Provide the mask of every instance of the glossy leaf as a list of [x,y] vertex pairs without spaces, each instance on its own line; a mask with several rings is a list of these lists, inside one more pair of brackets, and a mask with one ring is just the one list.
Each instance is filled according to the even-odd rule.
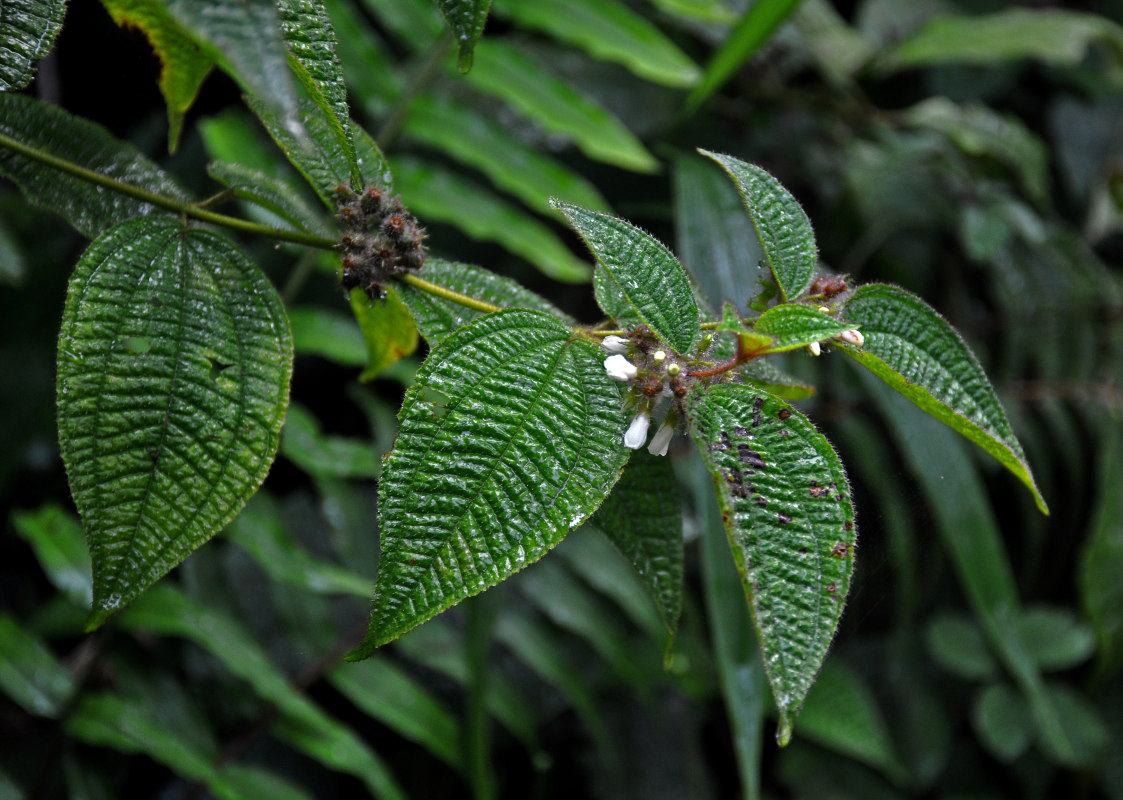
[[1009,424],[1004,411],[977,359],[955,329],[921,299],[899,288],[881,284],[867,284],[859,288],[846,303],[844,314],[847,320],[860,325],[865,342],[862,348],[839,345],[840,349],[919,407],[981,447],[1021,480],[1033,494],[1039,509],[1047,514],[1048,508],[1035,483],[1023,451]]
[[187,229],[175,219],[142,218],[128,221],[99,237],[83,255],[70,281],[58,349],[58,417],[60,444],[74,499],[83,519],[93,563],[94,597],[89,626],[98,626],[222,528],[262,482],[275,455],[288,395],[292,356],[291,336],[279,297],[260,271],[226,240],[204,230]]
[[467,79],[475,87],[499,98],[547,130],[567,136],[589,158],[639,172],[654,172],[659,164],[637,138],[610,112],[563,80],[523,50],[513,45],[497,41],[485,41],[476,49],[480,59]]
[[103,4],[117,25],[142,30],[161,62],[159,85],[165,101],[169,125],[168,150],[173,153],[177,148],[185,113],[193,103],[203,82],[215,64],[215,58],[198,46],[197,42],[172,15],[167,5],[156,0],[103,0]]
[[846,322],[840,322],[830,315],[810,306],[791,304],[781,304],[770,308],[758,318],[753,326],[754,332],[765,334],[774,340],[762,352],[773,353],[796,349],[815,342],[822,342],[831,339],[846,330],[854,328],[853,324]]
[[595,256],[599,268],[607,272],[643,322],[665,343],[680,354],[689,355],[700,334],[700,317],[689,278],[685,270],[672,253],[654,237],[623,219],[556,201],[556,206],[586,243]]
[[[102,127],[71,115],[60,109],[25,96],[0,93],[0,133],[109,177],[180,200],[189,200],[187,194],[167,174],[130,145],[118,140]],[[83,234],[92,238],[116,224],[134,216],[168,213],[149,204],[116,192],[110,192],[17,153],[0,145],[0,175],[13,179],[31,203],[59,214]]]
[[688,97],[685,106],[686,113],[691,114],[699,108],[703,102],[721,87],[769,38],[776,29],[799,6],[800,0],[757,0],[742,17],[706,66],[701,80]]
[[24,88],[34,77],[35,63],[49,52],[62,25],[66,9],[66,0],[6,0],[0,17],[0,93]]
[[502,0],[495,5],[495,13],[512,19],[522,27],[530,28],[582,49],[594,57],[621,63],[639,77],[652,82],[673,87],[689,87],[698,81],[702,71],[685,54],[652,23],[616,0]]
[[576,257],[549,228],[523,211],[473,182],[438,165],[402,157],[394,162],[396,185],[405,203],[425,221],[446,222],[454,225],[472,238],[498,242],[511,252],[524,258],[549,277],[566,282],[583,282],[589,278],[589,267]]
[[672,465],[668,459],[640,452],[633,455],[619,482],[589,524],[603,532],[634,566],[654,600],[667,633],[673,642],[682,608],[683,576],[683,541],[681,500]]
[[831,446],[803,415],[775,397],[751,386],[723,384],[702,392],[689,409],[691,430],[717,488],[729,542],[758,631],[765,668],[780,714],[779,743],[789,742],[795,718],[822,664],[841,615],[854,566],[854,512],[844,470]]
[[[483,268],[472,265],[432,258],[427,258],[419,276],[430,282],[481,301],[504,308],[521,308],[545,313],[568,325],[574,324],[574,320],[545,299],[510,279]],[[436,346],[449,334],[480,316],[483,312],[414,288],[406,283],[396,287],[400,297],[409,310],[421,334],[432,346]]]
[[367,363],[359,379],[363,381],[372,380],[403,357],[409,356],[416,350],[418,342],[418,332],[407,309],[394,289],[387,289],[385,297],[379,301],[372,301],[363,290],[357,288],[351,291],[350,299],[352,311],[363,334],[367,352]]
[[360,658],[463,599],[492,586],[543,555],[596,510],[616,480],[623,465],[623,421],[619,393],[605,373],[599,348],[571,337],[569,329],[545,314],[518,310],[487,315],[447,337],[424,363],[403,403],[399,435],[385,465],[380,491],[381,559],[368,635],[349,658]]
[[818,251],[810,221],[797,200],[777,179],[763,169],[730,156],[700,150],[699,152],[720,164],[736,185],[754,226],[767,263],[785,300],[794,300],[809,288],[814,278],[818,262]]
[[17,512],[12,515],[13,528],[32,548],[48,580],[75,605],[85,608],[90,606],[92,599],[92,572],[89,552],[86,545],[81,524],[73,514],[57,505],[48,504],[32,512]]
[[37,637],[25,630],[16,619],[5,613],[0,613],[0,691],[14,701],[29,714],[47,717],[59,717],[76,688],[69,673],[44,643]]
[[992,64],[1018,59],[1031,58],[1059,65],[1078,65],[1092,41],[1105,40],[1117,49],[1123,46],[1123,28],[1102,16],[1058,8],[1008,8],[995,13],[973,16],[942,16],[930,20],[918,33],[901,43],[891,55],[891,64],[906,67],[937,64]]
[[491,0],[434,0],[455,35],[458,45],[458,66],[461,73],[468,73],[473,64],[473,52],[481,36],[491,4]]
[[207,172],[210,177],[233,190],[236,197],[261,207],[287,222],[295,229],[330,236],[332,230],[324,223],[320,212],[309,207],[302,196],[286,183],[242,164],[219,161],[213,161],[207,165]]

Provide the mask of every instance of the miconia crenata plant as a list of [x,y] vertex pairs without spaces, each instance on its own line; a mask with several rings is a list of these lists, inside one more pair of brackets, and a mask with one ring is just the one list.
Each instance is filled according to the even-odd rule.
[[[587,521],[602,529],[632,564],[652,596],[671,652],[683,601],[683,529],[673,461],[684,455],[682,436],[692,441],[711,479],[779,715],[778,741],[786,744],[843,616],[858,547],[852,490],[836,450],[793,401],[811,391],[768,359],[783,353],[847,358],[980,447],[1019,479],[1048,513],[1021,446],[978,360],[952,326],[915,294],[888,284],[857,285],[822,268],[811,222],[794,196],[770,172],[735,157],[703,151],[734,182],[764,257],[739,266],[739,283],[764,283],[753,297],[713,308],[680,260],[651,234],[597,206],[595,190],[577,188],[551,205],[593,253],[592,289],[604,320],[583,326],[549,300],[492,271],[426,253],[425,208],[406,209],[379,145],[352,119],[330,15],[319,0],[216,4],[227,13],[208,16],[187,2],[105,2],[116,20],[142,29],[161,57],[172,145],[200,83],[211,68],[223,69],[247,94],[249,107],[322,206],[313,209],[293,185],[259,169],[219,160],[208,171],[227,190],[201,202],[158,166],[102,128],[23,94],[0,93],[0,173],[18,185],[30,203],[54,210],[92,240],[69,280],[57,352],[58,433],[73,497],[83,522],[93,569],[88,631],[107,622],[230,522],[262,484],[280,446],[292,375],[297,314],[224,229],[326,253],[363,331],[370,376],[412,351],[420,334],[430,346],[402,400],[394,446],[380,465],[372,455],[361,474],[378,477],[379,563],[367,634],[347,657],[357,661],[463,600],[492,587],[541,558]],[[458,40],[458,65],[467,72],[490,5],[486,2],[439,2]],[[2,65],[0,89],[24,86],[40,52],[29,45]],[[651,168],[643,146],[622,137],[611,157]],[[550,261],[555,274],[576,281],[589,273],[568,252]],[[219,213],[211,206],[234,196],[252,206],[255,222]],[[44,43],[61,22],[61,11],[42,19]],[[406,158],[402,174],[425,172]],[[304,421],[295,406],[288,431]],[[518,243],[535,251],[542,237]]]

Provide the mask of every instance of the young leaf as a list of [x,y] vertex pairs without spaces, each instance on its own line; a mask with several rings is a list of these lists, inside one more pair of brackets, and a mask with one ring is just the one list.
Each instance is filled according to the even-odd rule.
[[600,267],[607,272],[643,322],[670,347],[680,354],[688,354],[700,335],[700,317],[689,278],[685,270],[672,253],[654,237],[622,219],[569,204],[555,201],[554,205],[562,212],[593,253]]
[[485,315],[447,337],[424,363],[403,402],[399,435],[385,464],[380,492],[381,560],[367,637],[348,657],[357,660],[470,595],[477,594],[538,559],[596,510],[618,477],[625,460],[621,437],[624,423],[619,392],[605,373],[600,349],[590,343],[572,338],[569,329],[545,314],[520,310]]
[[366,381],[372,380],[400,359],[413,353],[418,345],[418,332],[407,308],[393,289],[387,289],[385,298],[380,301],[372,301],[361,288],[352,289],[350,297],[352,311],[363,333],[367,351],[367,362],[359,380]]
[[226,240],[204,230],[187,229],[175,219],[143,218],[128,221],[99,237],[80,259],[69,285],[58,349],[58,419],[60,444],[74,499],[83,519],[93,563],[94,596],[89,628],[97,627],[223,527],[261,483],[275,455],[288,396],[292,357],[291,335],[279,297],[260,271]]
[[719,163],[736,185],[755,228],[767,262],[785,300],[794,300],[805,292],[813,281],[818,261],[818,253],[813,230],[810,221],[797,200],[776,178],[761,168],[730,156],[699,150],[704,155]]
[[66,9],[66,0],[6,0],[0,16],[0,78],[0,93],[24,88],[34,76],[34,63],[49,52],[62,25]]
[[849,321],[860,325],[865,342],[862,348],[840,345],[840,349],[915,404],[984,449],[1021,480],[1033,495],[1040,510],[1047,515],[1048,508],[1035,483],[1023,451],[1009,424],[1004,411],[977,359],[955,329],[934,310],[919,298],[897,287],[880,284],[867,284],[859,288],[846,303],[844,314]]
[[481,36],[492,0],[436,0],[437,5],[456,37],[458,44],[458,67],[461,73],[468,73],[473,64],[473,51]]
[[[503,308],[521,308],[543,312],[568,325],[574,324],[574,320],[545,299],[510,279],[473,265],[432,258],[427,258],[419,275],[426,280],[454,291]],[[410,312],[422,336],[434,347],[448,335],[482,314],[483,312],[414,288],[407,283],[397,286],[399,296]]]
[[683,576],[683,542],[681,501],[673,469],[670,460],[640,452],[634,455],[615,488],[589,523],[604,533],[634,566],[654,600],[667,633],[673,642],[682,606]]
[[[189,200],[188,195],[171,177],[131,146],[117,139],[101,126],[72,116],[60,109],[25,96],[0,93],[0,132],[21,142],[112,178],[180,200]],[[0,174],[13,180],[33,204],[60,214],[81,233],[92,238],[120,222],[139,215],[168,213],[147,203],[116,192],[110,192],[8,149],[0,144]]]
[[764,352],[772,353],[792,350],[816,342],[826,341],[855,326],[851,323],[838,321],[828,314],[809,306],[793,304],[783,304],[769,308],[756,320],[753,330],[773,338],[773,342]]
[[820,668],[840,618],[853,571],[854,513],[845,472],[832,447],[803,415],[775,397],[748,385],[722,384],[703,392],[690,408],[691,431],[716,485],[730,544],[757,627],[765,668],[780,714],[779,742],[783,745],[790,739],[794,720]]

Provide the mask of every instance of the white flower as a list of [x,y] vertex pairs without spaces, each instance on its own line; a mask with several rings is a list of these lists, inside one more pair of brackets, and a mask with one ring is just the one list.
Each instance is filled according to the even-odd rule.
[[627,360],[623,354],[614,354],[605,359],[604,366],[609,377],[615,380],[622,381],[628,381],[635,377],[637,373],[637,367]]
[[813,356],[819,356],[821,353],[821,348],[819,342],[813,342],[808,345],[809,350]]
[[648,446],[648,450],[652,455],[661,456],[665,456],[668,450],[669,444],[673,437],[675,430],[675,425],[664,423],[652,438]]
[[640,412],[633,419],[628,429],[624,435],[623,442],[625,446],[631,449],[638,449],[643,446],[646,440],[650,419],[647,412]]
[[623,354],[627,352],[629,343],[629,339],[615,335],[608,335],[603,338],[602,342],[602,346],[607,352],[615,354]]
[[850,329],[838,334],[838,338],[844,342],[861,348],[864,344],[864,337],[857,329]]

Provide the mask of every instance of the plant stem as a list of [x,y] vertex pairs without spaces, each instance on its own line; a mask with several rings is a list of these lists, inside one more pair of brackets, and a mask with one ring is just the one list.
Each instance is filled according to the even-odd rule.
[[24,156],[88,182],[159,207],[174,211],[184,216],[239,231],[323,249],[331,249],[336,245],[336,241],[310,233],[275,228],[220,214],[204,209],[197,204],[162,195],[134,185],[109,177],[0,133],[0,145]]
[[492,313],[504,310],[504,308],[468,296],[430,282],[411,273],[405,273],[399,276],[400,280],[411,285],[420,290],[464,306],[486,313]]
[[447,52],[453,40],[453,33],[448,30],[426,51],[424,60],[410,82],[394,102],[384,122],[375,137],[376,144],[385,152],[397,136],[404,121],[409,108],[415,98],[428,87],[438,73],[441,60]]

